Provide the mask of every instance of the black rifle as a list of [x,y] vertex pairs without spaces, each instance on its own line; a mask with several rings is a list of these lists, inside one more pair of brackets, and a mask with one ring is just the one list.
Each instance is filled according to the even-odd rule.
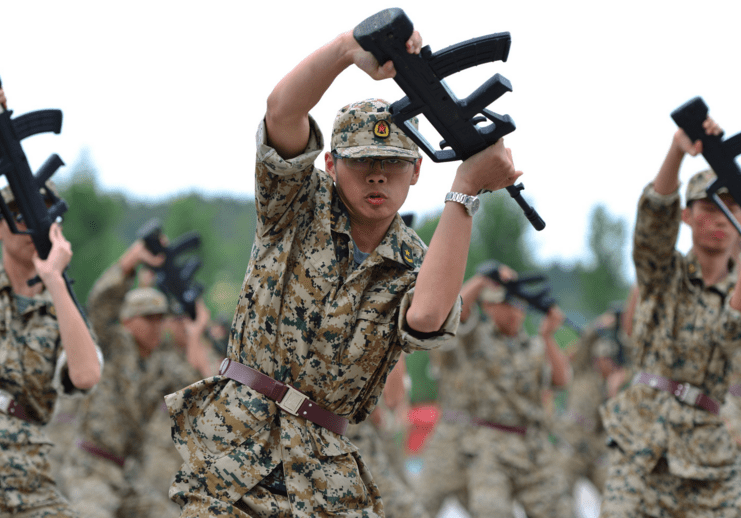
[[[548,279],[542,274],[520,275],[514,280],[504,281],[501,277],[499,271],[499,264],[495,261],[491,261],[486,263],[479,268],[479,273],[487,276],[495,282],[503,286],[509,296],[517,298],[527,303],[529,307],[545,314],[556,304],[555,299],[550,296],[550,286],[544,286],[540,290],[528,291],[526,287],[545,282]],[[584,331],[580,326],[567,317],[565,317],[564,322],[575,331],[580,334]]]
[[[65,201],[57,196],[45,184],[56,171],[64,163],[57,154],[53,154],[48,158],[35,175],[31,170],[26,156],[21,145],[21,140],[32,135],[48,132],[61,133],[62,115],[61,110],[38,110],[12,119],[12,111],[0,105],[0,174],[5,176],[20,214],[26,226],[27,230],[19,230],[14,216],[4,199],[0,196],[0,212],[5,219],[12,233],[29,235],[40,258],[46,260],[52,247],[49,235],[50,226],[67,211],[68,207]],[[64,271],[63,276],[68,292],[83,317],[84,313],[71,286],[72,282]],[[41,279],[37,276],[27,281],[30,287]],[[45,196],[39,191],[45,189]]]
[[727,188],[734,200],[741,205],[741,171],[734,158],[741,153],[741,133],[722,141],[722,135],[707,135],[702,125],[708,115],[708,108],[701,97],[695,97],[671,113],[671,117],[693,142],[701,140],[703,149],[702,154],[718,178],[708,185],[706,189],[707,195],[721,210],[741,235],[741,226],[717,193],[723,187]]
[[[459,101],[444,81],[444,77],[476,65],[499,60],[506,61],[511,43],[510,34],[505,32],[467,40],[433,54],[429,46],[423,47],[419,55],[408,54],[405,43],[413,33],[412,23],[401,8],[391,8],[380,12],[366,19],[354,29],[353,35],[364,50],[371,52],[380,64],[392,59],[396,70],[395,80],[407,96],[391,105],[392,121],[398,126],[435,162],[464,160],[493,144],[505,135],[515,130],[514,121],[507,115],[501,116],[485,108],[512,88],[509,81],[497,73],[466,98]],[[506,188],[512,198],[518,203],[536,231],[545,228],[545,222],[520,194],[524,187],[521,183]],[[422,113],[444,139],[436,151],[409,120]],[[492,123],[483,127],[477,125],[488,120]]]
[[191,257],[183,262],[179,260],[180,255],[200,246],[201,238],[197,232],[186,233],[167,246],[162,245],[160,238],[162,233],[160,222],[156,219],[152,219],[139,230],[138,235],[144,242],[147,249],[155,255],[164,254],[165,258],[164,263],[159,267],[152,268],[155,273],[156,283],[159,289],[177,301],[193,321],[196,317],[196,301],[203,291],[203,286],[193,281],[193,277],[202,264],[197,258]]

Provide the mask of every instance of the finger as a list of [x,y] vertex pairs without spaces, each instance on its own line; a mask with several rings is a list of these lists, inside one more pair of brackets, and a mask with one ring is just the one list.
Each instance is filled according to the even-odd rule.
[[420,53],[422,45],[422,38],[419,32],[415,30],[412,35],[406,43],[406,48],[409,53],[418,54]]

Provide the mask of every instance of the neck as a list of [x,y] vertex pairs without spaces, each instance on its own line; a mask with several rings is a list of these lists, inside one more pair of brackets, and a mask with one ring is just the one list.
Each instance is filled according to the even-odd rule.
[[703,281],[706,286],[712,285],[720,281],[729,274],[728,264],[732,254],[726,253],[708,253],[700,249],[693,249],[700,265]]
[[364,223],[351,220],[351,234],[356,246],[363,252],[370,253],[378,247],[385,235],[393,220],[393,217],[386,226],[381,226],[377,223],[371,222]]
[[33,263],[23,263],[13,259],[11,254],[3,253],[3,265],[10,282],[12,290],[15,294],[30,297],[37,295],[43,291],[43,284],[39,282],[32,286],[28,285],[27,281],[35,277],[37,273]]

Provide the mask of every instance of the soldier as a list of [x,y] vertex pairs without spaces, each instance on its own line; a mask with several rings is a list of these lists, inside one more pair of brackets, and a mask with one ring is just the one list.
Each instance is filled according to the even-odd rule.
[[182,386],[188,380],[177,364],[170,364],[156,351],[162,340],[163,317],[168,311],[166,296],[152,288],[131,289],[136,277],[136,269],[139,264],[158,265],[164,258],[148,252],[142,241],[137,241],[95,283],[89,296],[89,315],[106,357],[106,366],[103,379],[95,392],[81,405],[75,447],[69,452],[63,475],[66,492],[74,506],[86,517],[107,517],[132,515],[129,506],[135,506],[137,499],[135,488],[127,478],[124,467],[128,460],[140,454],[146,424],[162,403],[165,394]]
[[[2,244],[2,264],[0,268],[0,312],[2,319],[0,326],[0,515],[26,517],[77,516],[60,494],[52,477],[49,461],[49,452],[52,446],[43,428],[50,422],[59,394],[86,393],[100,380],[102,357],[86,324],[68,291],[62,275],[72,256],[70,244],[66,241],[58,224],[52,224],[49,233],[52,248],[46,260],[40,260],[29,235],[13,234],[4,218],[0,223],[0,240]],[[0,193],[13,214],[20,229],[26,229],[11,192],[6,186]],[[38,275],[42,282],[29,286],[26,281]],[[5,104],[5,96],[0,88],[0,104]]]
[[[557,307],[553,307],[542,321],[538,337],[529,337],[522,329],[526,305],[484,275],[476,275],[464,284],[462,291],[461,327],[455,340],[450,341],[434,360],[439,373],[439,393],[442,415],[423,454],[423,469],[419,481],[419,494],[431,515],[436,515],[446,497],[455,496],[472,517],[512,517],[514,499],[521,504],[530,518],[573,517],[573,504],[566,478],[561,473],[556,449],[549,440],[542,397],[545,388],[567,386],[570,376],[569,362],[552,337],[565,318]],[[502,264],[499,268],[501,278],[506,281],[516,279],[516,273]],[[477,308],[481,308],[486,319],[481,318]]]
[[[715,175],[709,170],[698,173],[689,180],[686,193],[687,206],[680,211],[679,188],[679,167],[685,154],[701,153],[702,142],[692,143],[681,129],[674,136],[668,153],[654,181],[646,187],[639,201],[634,240],[634,258],[639,296],[633,332],[635,374],[631,385],[601,407],[603,422],[611,441],[608,476],[600,517],[668,516],[703,516],[728,517],[741,515],[741,474],[738,469],[738,452],[718,413],[729,387],[731,369],[738,371],[739,334],[741,295],[737,282],[738,236],[723,213],[706,197],[705,188]],[[691,227],[693,247],[686,256],[674,249],[681,220]],[[737,219],[741,216],[741,209],[726,192],[721,196]],[[704,123],[706,133],[718,135],[721,130],[709,117]]]
[[[584,477],[591,481],[599,492],[604,491],[604,484],[607,473],[607,454],[606,437],[599,413],[599,408],[609,397],[613,397],[616,392],[610,392],[607,381],[618,377],[617,372],[626,369],[630,349],[629,338],[625,332],[622,323],[626,319],[622,308],[614,308],[599,317],[594,323],[580,338],[570,359],[574,374],[573,380],[568,389],[566,410],[556,417],[556,426],[559,435],[565,439],[569,447],[568,455],[564,455],[564,470],[568,474],[570,486],[573,487],[578,477]],[[625,380],[625,373],[619,376]]]
[[[162,403],[152,415],[146,426],[141,452],[136,458],[137,462],[131,462],[126,465],[126,476],[134,486],[137,497],[136,501],[126,504],[127,511],[132,518],[160,518],[175,517],[179,515],[179,507],[168,498],[168,491],[182,460],[173,443],[170,433],[171,425],[167,409],[162,398]],[[161,357],[160,363],[171,366],[185,376],[179,382],[182,387],[217,372],[221,357],[217,356],[210,342],[206,341],[204,331],[209,324],[209,311],[200,299],[196,304],[196,320],[192,321],[189,316],[183,313],[180,305],[173,312],[165,318],[163,343],[154,354]],[[164,394],[155,394],[152,396],[161,398]],[[153,390],[161,390],[161,387],[155,386]]]
[[[419,176],[421,161],[417,147],[390,121],[389,104],[376,99],[342,107],[334,123],[330,151],[323,156],[327,174],[312,166],[323,146],[323,136],[309,113],[337,76],[354,62],[376,80],[394,76],[393,62],[380,65],[346,32],[305,59],[280,82],[269,96],[266,115],[258,130],[256,178],[257,232],[232,328],[227,358],[220,369],[221,375],[202,381],[166,398],[173,421],[173,437],[185,461],[170,494],[183,508],[181,516],[384,516],[378,491],[355,446],[343,436],[347,424],[362,422],[374,408],[388,374],[404,351],[434,348],[455,332],[458,320],[458,300],[470,239],[476,193],[485,188],[496,190],[512,183],[518,176],[501,141],[461,164],[451,189],[467,195],[464,203],[447,203],[426,257],[424,243],[404,224],[398,211]],[[422,39],[416,32],[407,43],[408,52],[419,53]]]
[[383,502],[385,517],[390,518],[429,518],[428,513],[405,476],[404,453],[398,441],[406,436],[405,420],[409,406],[405,378],[407,377],[404,356],[400,360],[390,373],[381,399],[369,418],[358,424],[350,425],[346,433],[347,437],[358,449],[371,472],[378,487]]

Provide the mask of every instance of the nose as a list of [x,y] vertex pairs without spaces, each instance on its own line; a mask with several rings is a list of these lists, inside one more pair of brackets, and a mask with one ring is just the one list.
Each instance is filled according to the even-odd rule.
[[386,179],[385,172],[382,166],[382,162],[378,160],[374,160],[369,171],[366,175],[366,182],[373,184],[374,183],[384,183]]

